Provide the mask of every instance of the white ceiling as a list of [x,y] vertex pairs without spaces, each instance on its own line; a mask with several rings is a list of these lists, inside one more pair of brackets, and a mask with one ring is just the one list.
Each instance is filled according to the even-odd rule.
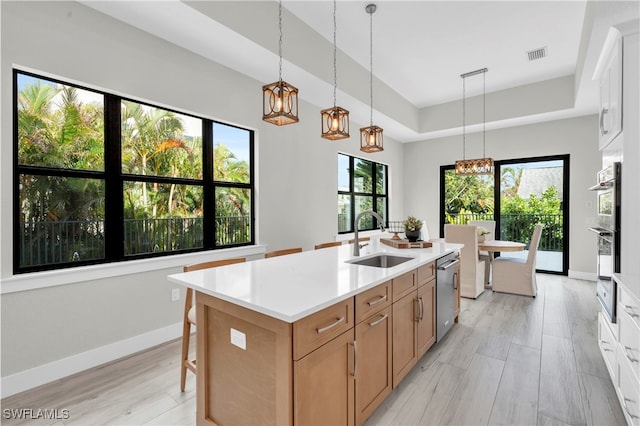
[[[575,70],[586,1],[390,1],[376,1],[377,9],[373,15],[374,63],[375,75],[418,108],[460,99],[462,92],[462,82],[459,74],[486,67],[489,71],[486,76],[486,87],[488,92],[573,74]],[[368,70],[370,61],[369,36],[369,15],[365,12],[366,1],[339,1],[336,6],[337,46]],[[283,5],[308,25],[332,42],[333,38],[333,3],[329,1],[284,1]],[[548,57],[530,63],[525,52],[547,46]]]
[[[385,134],[403,142],[422,140],[459,133],[462,126],[451,124],[435,130],[421,122],[444,104],[462,99],[462,73],[486,67],[486,94],[566,76],[575,77],[575,102],[569,106],[487,122],[488,129],[597,113],[598,87],[592,78],[609,26],[640,17],[640,1],[484,1],[380,0],[373,18],[374,104],[376,123],[385,129]],[[265,83],[276,80],[278,57],[277,1],[100,1],[86,0],[81,3]],[[333,2],[329,0],[284,1],[283,78],[300,88],[300,98],[325,109],[332,100],[333,72],[332,64]],[[369,1],[340,0],[337,4],[338,104],[350,110],[352,120],[367,125],[369,120],[369,16],[364,10]],[[481,77],[467,78],[467,97],[482,93]],[[548,57],[529,62],[526,51],[547,47]]]

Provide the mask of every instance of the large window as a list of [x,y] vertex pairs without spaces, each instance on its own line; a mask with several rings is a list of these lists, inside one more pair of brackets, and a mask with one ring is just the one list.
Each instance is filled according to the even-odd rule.
[[[386,224],[388,220],[387,214],[388,210],[388,187],[387,182],[388,166],[378,163],[338,153],[338,229],[339,233],[353,232],[353,220],[360,212],[373,210],[382,216]],[[365,230],[375,229],[377,223],[371,215],[366,215],[361,220],[358,229]]]
[[253,165],[253,132],[202,118],[176,112],[19,71],[14,71],[15,137],[15,246],[14,269],[16,273],[75,266],[250,244],[254,243],[253,208],[254,180]]

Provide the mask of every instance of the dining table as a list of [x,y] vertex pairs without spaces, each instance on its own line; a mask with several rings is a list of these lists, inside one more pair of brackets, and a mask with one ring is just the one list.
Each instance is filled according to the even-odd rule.
[[[485,251],[489,253],[489,258],[491,274],[493,270],[493,263],[494,257],[496,252],[514,252],[521,251],[525,250],[526,245],[523,243],[513,241],[503,240],[487,240],[478,242],[478,251]],[[486,284],[485,287],[487,290],[492,288],[491,284]]]

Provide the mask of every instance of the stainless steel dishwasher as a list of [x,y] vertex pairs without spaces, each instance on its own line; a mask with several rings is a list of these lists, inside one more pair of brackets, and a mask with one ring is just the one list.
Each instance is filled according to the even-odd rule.
[[460,261],[454,252],[437,259],[436,264],[437,271],[436,280],[436,341],[440,341],[454,324],[454,291],[456,266]]

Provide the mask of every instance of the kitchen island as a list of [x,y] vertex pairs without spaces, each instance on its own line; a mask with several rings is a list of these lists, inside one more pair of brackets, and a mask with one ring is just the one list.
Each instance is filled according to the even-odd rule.
[[[198,424],[238,425],[261,424],[361,424],[410,370],[435,341],[435,260],[461,248],[455,244],[438,244],[431,249],[398,249],[380,245],[373,254],[363,250],[360,257],[352,257],[353,245],[347,245],[168,276],[169,280],[194,289],[196,293],[197,353],[196,395]],[[351,262],[381,254],[411,258],[400,265],[387,268],[358,265]],[[456,319],[459,311],[459,294],[456,293]]]

